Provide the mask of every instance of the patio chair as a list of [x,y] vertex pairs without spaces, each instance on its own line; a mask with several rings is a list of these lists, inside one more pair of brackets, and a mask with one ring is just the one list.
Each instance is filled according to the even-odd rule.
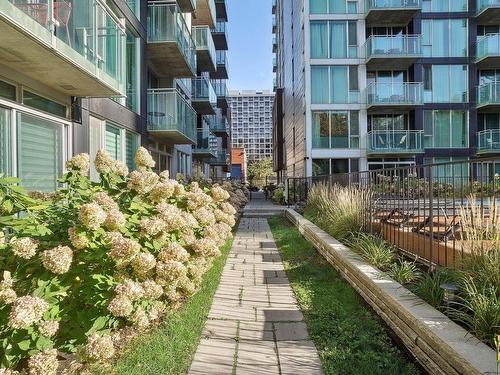
[[412,219],[416,216],[415,215],[411,213],[405,212],[404,210],[400,209],[394,209],[390,215],[389,215],[385,221],[388,225],[389,224],[402,228]]
[[427,217],[422,223],[413,229],[413,231],[418,233],[428,235],[432,235],[437,240],[442,241],[446,241],[454,238],[458,238],[458,234],[460,230],[461,226],[461,217],[456,215],[450,218],[446,216],[433,217],[432,222],[432,234],[431,232],[431,218]]
[[66,31],[68,44],[71,48],[71,39],[68,25],[71,17],[72,4],[64,0],[57,0],[54,4],[54,15],[55,23],[56,27],[64,27]]

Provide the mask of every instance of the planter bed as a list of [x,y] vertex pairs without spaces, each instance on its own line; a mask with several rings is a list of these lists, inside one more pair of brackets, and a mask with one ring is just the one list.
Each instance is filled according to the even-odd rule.
[[295,225],[308,241],[312,243],[331,265],[335,267],[398,336],[407,348],[430,374],[496,374],[496,352],[411,292],[363,260],[360,256],[309,221],[292,209],[287,209],[285,213],[287,218]]

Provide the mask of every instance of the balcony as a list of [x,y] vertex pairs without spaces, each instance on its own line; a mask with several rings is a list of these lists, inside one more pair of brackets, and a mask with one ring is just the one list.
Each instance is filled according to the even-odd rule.
[[34,2],[11,0],[1,0],[0,5],[0,63],[64,94],[74,96],[104,97],[125,95],[125,62],[124,58],[126,38],[122,24],[100,2],[76,0],[42,0]]
[[275,56],[273,59],[273,72],[276,73],[277,71],[277,60]]
[[227,51],[222,51],[217,50],[216,53],[216,61],[217,59],[216,71],[212,73],[210,73],[210,77],[213,79],[227,79],[229,78],[228,71],[228,56]]
[[229,135],[230,130],[230,126],[226,116],[212,116],[209,121],[210,125],[210,129],[216,136],[221,137],[228,137]]
[[215,46],[217,50],[228,50],[228,45],[227,26],[227,22],[223,20],[217,20],[215,27],[212,30],[212,34]]
[[277,88],[277,78],[275,78],[277,77],[273,78],[273,92],[276,92]]
[[195,75],[196,71],[196,49],[195,44],[184,18],[177,4],[151,3],[148,6],[148,58],[153,71],[161,77],[175,78],[191,77]]
[[492,154],[496,154],[500,153],[500,128],[495,130],[486,130],[478,132],[477,137],[478,137],[477,142],[477,154],[479,155]]
[[212,72],[216,70],[216,51],[210,28],[207,26],[200,26],[196,27],[193,27],[192,32],[196,47],[197,65],[198,73],[205,72]]
[[272,42],[272,52],[275,53],[277,52],[277,41],[276,37],[273,37]]
[[415,83],[405,82],[403,83],[373,83],[367,86],[366,91],[366,97],[368,110],[372,111],[380,111],[384,113],[393,110],[397,111],[414,109],[414,108],[423,104],[423,83]]
[[276,33],[277,31],[277,20],[275,16],[273,16],[272,21],[272,33]]
[[214,108],[217,104],[217,97],[211,82],[208,78],[202,77],[196,77],[191,80],[192,84],[192,101],[192,105],[198,114],[214,114],[215,112]]
[[419,10],[421,10],[421,0],[365,0],[365,9],[366,25],[407,25]]
[[168,144],[196,144],[196,122],[197,118],[195,110],[189,104],[187,100],[175,89],[150,89],[148,92],[148,121],[147,125],[149,133],[156,139]]
[[213,166],[229,166],[231,162],[230,161],[230,155],[225,149],[223,150],[216,151],[216,156],[210,160],[210,165]]
[[500,17],[500,0],[477,0],[477,20],[478,24],[483,25],[498,25]]
[[226,80],[212,80],[212,83],[215,89],[215,92],[217,96],[217,106],[220,108],[227,109],[228,107],[228,98],[229,94]]
[[477,88],[477,108],[482,112],[496,112],[500,111],[500,82],[494,82],[481,85]]
[[225,0],[215,0],[216,10],[216,18],[224,20],[226,23],[228,20],[227,7],[226,2]]
[[208,158],[212,158],[216,157],[216,148],[213,146],[217,143],[214,142],[215,138],[212,132],[208,129],[197,129],[197,140],[196,145],[193,149],[193,156],[203,159]]
[[195,11],[196,11],[196,0],[177,0],[177,3],[182,13],[191,13]]
[[375,130],[367,133],[367,155],[410,155],[424,152],[423,143],[423,130]]
[[500,34],[488,34],[478,38],[477,43],[477,54],[476,61],[478,68],[484,69],[485,68],[500,68]]
[[277,0],[272,0],[272,14],[274,15],[276,14],[277,6]]
[[422,39],[420,35],[404,35],[400,36],[370,36],[367,40],[364,47],[365,48],[367,68],[371,70],[382,68],[387,69],[407,69],[417,61],[422,55]]
[[216,9],[215,0],[197,0],[197,8],[194,14],[192,21],[192,26],[208,26],[212,29],[215,25],[216,21]]

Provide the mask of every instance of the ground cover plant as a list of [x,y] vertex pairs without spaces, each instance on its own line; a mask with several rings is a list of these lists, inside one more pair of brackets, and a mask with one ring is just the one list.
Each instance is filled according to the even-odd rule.
[[287,274],[308,327],[309,333],[317,348],[326,374],[353,375],[402,375],[419,374],[418,369],[400,351],[393,343],[375,314],[368,309],[354,289],[345,282],[340,275],[314,248],[300,233],[296,228],[283,217],[272,217],[269,221],[273,235],[281,254]]
[[27,194],[19,185],[19,179],[0,178],[0,301],[0,374],[28,373],[34,375],[71,374],[84,373],[92,368],[105,366],[124,350],[131,340],[177,310],[198,291],[203,277],[220,253],[219,249],[231,235],[231,230],[235,223],[235,209],[228,201],[234,193],[232,184],[200,186],[197,182],[185,184],[169,178],[168,172],[157,174],[152,171],[154,161],[145,149],[140,148],[134,158],[138,169],[129,174],[126,166],[114,160],[102,150],[98,152],[94,165],[100,176],[100,182],[93,182],[88,178],[89,156],[84,154],[75,156],[66,165],[68,171],[59,183],[65,187],[52,194]]

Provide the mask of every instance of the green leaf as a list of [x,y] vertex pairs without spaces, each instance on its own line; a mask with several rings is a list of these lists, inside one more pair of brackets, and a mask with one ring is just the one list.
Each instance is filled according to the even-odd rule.
[[31,340],[23,340],[17,344],[19,348],[23,351],[28,351],[30,349],[31,345]]
[[88,334],[92,334],[93,333],[101,330],[105,327],[109,317],[101,316],[96,319],[95,320],[91,328],[88,333]]
[[50,349],[53,347],[53,344],[51,340],[43,336],[39,336],[36,342],[36,348],[42,351]]

